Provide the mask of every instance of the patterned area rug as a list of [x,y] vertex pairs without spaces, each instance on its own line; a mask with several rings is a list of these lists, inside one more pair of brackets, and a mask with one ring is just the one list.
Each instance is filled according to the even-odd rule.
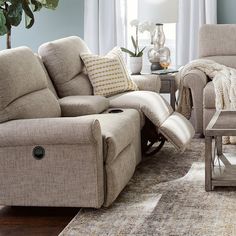
[[128,235],[137,235],[178,236],[182,235],[191,236],[231,236],[236,235],[236,193],[235,189],[223,188],[218,188],[213,192],[207,193],[204,189],[204,144],[203,140],[195,139],[192,143],[190,147],[185,153],[181,154],[177,153],[171,145],[167,144],[160,153],[153,157],[144,160],[139,166],[134,176],[128,185],[123,191],[113,205],[109,208],[103,208],[98,210],[90,209],[82,209],[60,235],[61,236],[99,235],[103,236]]

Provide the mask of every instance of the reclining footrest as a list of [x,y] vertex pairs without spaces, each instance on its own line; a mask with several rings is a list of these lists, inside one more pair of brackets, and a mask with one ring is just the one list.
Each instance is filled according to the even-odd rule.
[[157,93],[148,91],[135,91],[133,92],[126,93],[124,94],[120,94],[110,98],[110,106],[114,107],[118,107],[133,108],[138,110],[142,113],[155,125],[158,132],[160,133],[169,141],[182,153],[190,142],[195,133],[194,129],[192,125],[185,117],[178,113],[173,111],[173,109],[161,95]]
[[194,129],[191,123],[182,115],[180,113],[174,112],[168,117],[164,123],[160,126],[159,131],[165,138],[173,144],[176,148],[182,152],[186,149],[187,146],[190,142],[195,133]]

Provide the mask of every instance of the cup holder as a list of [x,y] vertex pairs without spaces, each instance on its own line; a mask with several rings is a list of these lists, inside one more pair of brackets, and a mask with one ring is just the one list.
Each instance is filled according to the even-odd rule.
[[111,111],[110,109],[108,113],[112,114],[121,113],[124,111],[121,109],[112,109]]

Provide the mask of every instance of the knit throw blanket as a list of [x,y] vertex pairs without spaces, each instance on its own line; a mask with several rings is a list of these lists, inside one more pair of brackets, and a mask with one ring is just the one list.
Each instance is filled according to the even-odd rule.
[[[189,89],[184,87],[182,83],[183,78],[192,70],[196,69],[201,71],[207,75],[213,82],[216,96],[215,102],[216,106],[216,110],[236,110],[236,69],[230,68],[223,65],[215,62],[211,60],[202,59],[198,59],[191,62],[182,68],[180,72],[177,77],[179,82],[179,91],[178,106],[177,111],[183,114],[187,118],[189,119],[191,115],[191,106],[190,93]],[[231,142],[235,144],[236,138],[232,137],[224,137],[224,143],[228,143]]]

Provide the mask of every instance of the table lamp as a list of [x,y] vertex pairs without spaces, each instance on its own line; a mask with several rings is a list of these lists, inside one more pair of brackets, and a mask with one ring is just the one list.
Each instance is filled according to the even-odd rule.
[[148,58],[151,63],[151,70],[159,70],[165,68],[161,62],[161,58],[166,58],[170,60],[170,51],[168,47],[165,47],[165,36],[163,28],[163,23],[176,23],[178,20],[178,0],[138,0],[138,17],[141,22],[145,22],[146,21],[156,23],[156,30],[155,30],[153,43],[154,47],[148,51]]

